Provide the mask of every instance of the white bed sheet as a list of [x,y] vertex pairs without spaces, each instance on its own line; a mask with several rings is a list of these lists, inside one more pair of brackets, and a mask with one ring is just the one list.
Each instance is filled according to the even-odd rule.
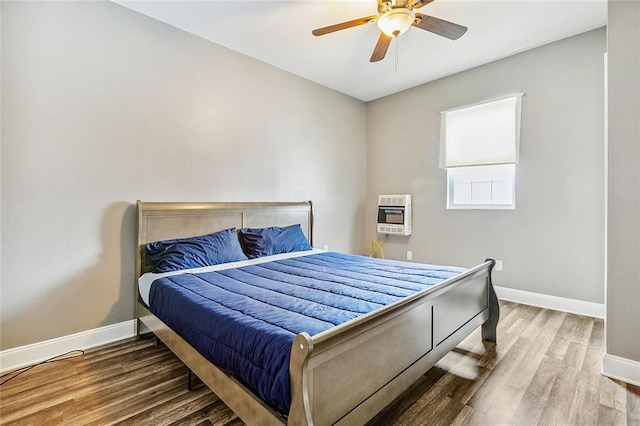
[[186,273],[198,273],[216,271],[263,263],[271,261],[299,257],[324,252],[324,250],[316,249],[268,256],[258,258],[235,262],[226,263],[203,267],[180,270],[162,273],[157,273],[149,272],[142,275],[138,280],[138,287],[140,296],[146,305],[149,306],[149,296],[151,287],[154,281],[160,278],[170,276]]

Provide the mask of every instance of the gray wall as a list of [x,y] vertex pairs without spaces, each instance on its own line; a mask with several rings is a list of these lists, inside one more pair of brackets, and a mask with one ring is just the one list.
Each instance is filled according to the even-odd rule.
[[[599,303],[603,303],[603,74],[604,30],[597,30],[492,63],[368,104],[362,103],[109,3],[2,3],[2,55],[1,186],[1,350],[133,319],[134,200],[314,200],[316,207],[316,246],[361,253],[374,235],[375,196],[380,193],[411,192],[414,198],[414,236],[391,239],[384,247],[388,257],[404,259],[406,250],[412,250],[416,261],[473,265],[489,255],[503,260],[505,272],[495,274],[496,285]],[[608,353],[639,360],[640,334],[638,330],[640,230],[638,131],[638,78],[623,80],[615,76],[638,74],[638,3],[610,2],[609,57],[609,156],[609,256],[607,328]],[[520,91],[524,92],[521,163],[517,169],[516,211],[446,211],[445,172],[437,168],[440,110]]]
[[2,2],[2,261],[1,350],[133,319],[135,200],[160,201],[259,201],[314,200],[316,207],[315,244],[343,251],[362,252],[364,248],[363,206],[366,188],[366,104],[107,2]]
[[[392,237],[384,246],[386,257],[406,259],[406,250],[411,250],[415,261],[473,266],[490,256],[504,261],[504,272],[494,273],[495,285],[603,304],[604,272],[604,108],[604,75],[605,29],[599,29],[491,63],[369,103],[368,108],[368,156],[366,234],[368,238],[375,238],[375,204],[377,194],[411,193],[413,205],[413,235],[409,237]],[[440,112],[455,107],[524,91],[522,107],[521,161],[516,170],[516,209],[512,211],[484,210],[446,210],[446,171],[438,168]]]
[[606,353],[640,362],[640,3],[636,1],[608,1],[608,14],[607,46],[608,54],[608,227],[606,341]]

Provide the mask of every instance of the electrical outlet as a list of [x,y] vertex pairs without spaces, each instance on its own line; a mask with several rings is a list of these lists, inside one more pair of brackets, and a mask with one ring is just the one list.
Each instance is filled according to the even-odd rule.
[[407,259],[408,260],[412,260],[412,251],[407,251],[406,255]]
[[327,245],[323,245],[323,249],[324,251],[328,251],[329,250],[329,246]]
[[503,271],[503,261],[501,260],[496,260],[495,267],[493,268],[497,271]]

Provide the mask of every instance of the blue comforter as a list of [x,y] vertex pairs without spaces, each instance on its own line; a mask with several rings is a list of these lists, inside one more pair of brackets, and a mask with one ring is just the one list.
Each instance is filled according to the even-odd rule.
[[153,313],[181,336],[210,361],[226,370],[247,384],[266,402],[284,414],[288,413],[290,404],[289,371],[290,348],[296,334],[303,332],[314,335],[438,283],[459,273],[465,269],[393,261],[328,252],[219,271],[194,274],[188,273],[157,279],[150,289],[150,308]]

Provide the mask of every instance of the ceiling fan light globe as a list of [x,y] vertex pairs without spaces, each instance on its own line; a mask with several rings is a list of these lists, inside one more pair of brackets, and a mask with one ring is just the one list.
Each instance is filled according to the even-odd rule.
[[388,11],[379,17],[377,21],[378,26],[382,32],[391,37],[396,37],[403,34],[413,23],[415,20],[415,16],[412,10],[405,8],[396,8]]

